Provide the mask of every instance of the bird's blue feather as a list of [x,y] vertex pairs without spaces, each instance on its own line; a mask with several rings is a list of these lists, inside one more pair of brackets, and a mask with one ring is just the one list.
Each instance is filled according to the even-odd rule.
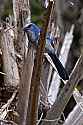
[[[30,25],[25,25],[24,28],[25,33],[26,32],[28,36],[30,41],[34,43],[36,46],[38,43],[38,42],[40,35],[40,31],[41,33],[42,29],[38,27],[38,26],[33,23],[28,24]],[[46,47],[45,45],[46,49],[50,49],[48,50],[53,51],[54,48],[52,47],[54,40],[56,40],[53,36],[52,37],[50,33],[47,33],[46,36]]]

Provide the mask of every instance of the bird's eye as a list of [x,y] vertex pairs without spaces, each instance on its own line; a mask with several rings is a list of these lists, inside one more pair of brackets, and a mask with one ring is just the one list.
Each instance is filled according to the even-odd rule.
[[28,25],[28,27],[26,28],[30,28],[32,24]]

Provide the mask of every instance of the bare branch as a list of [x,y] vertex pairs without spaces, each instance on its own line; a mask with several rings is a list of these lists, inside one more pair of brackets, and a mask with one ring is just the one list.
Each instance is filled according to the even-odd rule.
[[31,96],[31,105],[30,103],[31,107],[30,118],[30,124],[27,120],[27,125],[36,125],[37,121],[37,117],[38,113],[37,115],[38,105],[39,94],[40,88],[40,84],[41,70],[42,66],[43,54],[45,46],[45,38],[49,22],[50,15],[53,2],[50,2],[49,5],[49,7],[48,7],[46,15],[44,24],[43,25],[43,32],[40,33],[40,37],[39,44],[37,52],[35,59],[35,61],[34,65],[32,78],[31,85],[31,92],[30,90]]
[[[48,111],[47,116],[46,118],[51,120],[54,119],[58,119],[63,111],[70,98],[72,95],[74,89],[77,85],[80,78],[83,77],[82,72],[83,68],[82,70],[83,64],[83,56],[80,56],[70,76],[70,77],[69,81],[68,81],[62,90],[57,98],[57,99],[51,109]],[[47,122],[46,121],[47,125],[55,125],[58,123],[56,122],[51,123]],[[45,125],[45,122],[43,122],[42,125]]]

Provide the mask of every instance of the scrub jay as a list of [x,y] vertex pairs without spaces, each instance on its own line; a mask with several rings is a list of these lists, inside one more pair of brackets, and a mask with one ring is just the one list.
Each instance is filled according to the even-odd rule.
[[[58,39],[52,36],[50,35],[52,34],[48,33],[46,35],[46,43],[45,47],[46,53],[44,53],[45,56],[50,63],[56,71],[56,69],[57,69],[59,76],[64,80],[68,80],[69,78],[69,77],[65,69],[58,58],[55,53],[55,51],[53,47],[54,41]],[[40,32],[43,30],[36,25],[37,24],[31,23],[30,24],[26,24],[23,29],[24,31],[25,33],[26,31],[29,41],[35,45],[35,46],[39,46],[38,45],[40,34]]]

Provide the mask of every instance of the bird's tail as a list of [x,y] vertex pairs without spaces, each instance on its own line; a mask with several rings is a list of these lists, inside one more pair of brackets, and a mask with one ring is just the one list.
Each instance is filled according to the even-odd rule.
[[45,55],[47,59],[56,71],[56,69],[57,69],[59,76],[64,80],[68,80],[69,78],[68,73],[67,72],[58,58],[54,53],[48,52],[49,53],[45,53]]

